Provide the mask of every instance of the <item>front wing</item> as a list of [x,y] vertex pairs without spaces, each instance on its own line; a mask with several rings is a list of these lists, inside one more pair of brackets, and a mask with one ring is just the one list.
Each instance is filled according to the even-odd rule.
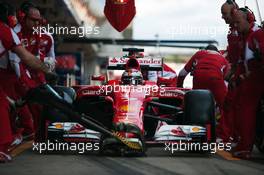
[[[190,125],[170,125],[164,124],[158,127],[154,136],[152,139],[146,142],[150,144],[156,144],[170,142],[180,142],[178,141],[187,142],[200,142],[206,140],[207,134],[207,130],[205,127]],[[101,136],[99,132],[93,130],[87,129],[77,123],[73,123],[69,122],[61,123],[55,122],[57,123],[51,123],[48,127],[48,139],[57,140],[68,142],[72,141],[77,142],[100,142]],[[132,143],[133,141],[137,142],[139,140],[136,138],[128,138]]]

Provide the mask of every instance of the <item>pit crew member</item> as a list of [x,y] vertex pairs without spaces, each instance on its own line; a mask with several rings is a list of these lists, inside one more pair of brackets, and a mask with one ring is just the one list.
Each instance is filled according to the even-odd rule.
[[[244,51],[241,56],[242,59],[239,61],[238,68],[232,81],[237,89],[237,93],[235,97],[235,105],[236,103],[235,112],[235,128],[237,131],[239,137],[238,144],[233,151],[233,155],[236,157],[243,158],[247,159],[251,157],[251,152],[253,148],[254,139],[256,123],[256,114],[257,108],[263,92],[263,82],[262,80],[263,72],[261,59],[256,58],[252,53],[258,51],[263,52],[260,46],[263,45],[260,28],[255,23],[255,17],[252,11],[247,7],[239,9],[235,16],[235,25],[238,31],[242,37]],[[255,38],[259,36],[261,38]]]
[[208,45],[205,50],[198,51],[187,63],[184,68],[180,71],[178,78],[177,86],[179,87],[183,87],[183,83],[186,76],[191,72],[193,76],[193,89],[207,89],[211,91],[215,98],[216,102],[220,109],[224,108],[223,107],[225,97],[227,92],[227,88],[225,83],[224,81],[224,77],[226,74],[228,70],[228,64],[225,58],[219,53],[217,48],[213,45]]
[[12,133],[10,124],[9,107],[9,103],[7,99],[6,93],[7,87],[13,86],[13,84],[9,84],[9,76],[13,72],[9,64],[9,58],[8,51],[12,50],[14,52],[18,55],[25,64],[31,68],[48,73],[48,69],[41,61],[37,59],[31,54],[22,47],[20,41],[18,37],[15,33],[8,25],[12,25],[13,18],[10,14],[11,6],[5,3],[1,3],[0,6],[0,65],[0,111],[1,115],[0,116],[0,162],[2,163],[10,161],[12,157],[8,153],[8,147],[12,140]]

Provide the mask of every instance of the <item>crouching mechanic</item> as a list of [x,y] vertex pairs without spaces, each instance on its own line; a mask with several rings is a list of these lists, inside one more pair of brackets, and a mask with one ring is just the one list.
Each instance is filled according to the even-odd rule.
[[211,91],[215,98],[216,102],[220,109],[220,113],[222,111],[225,97],[227,92],[227,87],[224,80],[224,77],[229,69],[228,64],[225,58],[219,53],[217,48],[213,45],[208,45],[205,50],[198,51],[187,63],[184,68],[180,71],[178,78],[177,85],[179,87],[183,87],[183,83],[186,76],[191,72],[193,76],[193,89],[207,89]]
[[[0,77],[0,134],[0,162],[2,163],[6,162],[11,161],[11,157],[8,153],[8,149],[9,145],[12,140],[12,133],[10,124],[9,107],[9,103],[5,91],[4,92],[5,87],[2,87],[6,84],[8,76],[13,72],[10,67],[8,51],[12,51],[17,54],[26,65],[31,68],[35,70],[41,71],[45,73],[49,72],[48,68],[38,59],[37,59],[25,49],[21,45],[20,41],[18,37],[8,25],[12,25],[12,21],[13,17],[9,15],[10,5],[1,2],[0,7],[0,72],[1,70]],[[11,83],[9,86],[13,86]]]

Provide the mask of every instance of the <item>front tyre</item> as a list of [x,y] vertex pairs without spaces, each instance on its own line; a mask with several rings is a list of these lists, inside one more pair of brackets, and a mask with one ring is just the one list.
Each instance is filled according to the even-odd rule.
[[191,90],[193,91],[189,91],[185,94],[184,103],[184,123],[188,125],[197,125],[205,127],[211,130],[206,132],[211,135],[209,136],[207,142],[215,142],[216,138],[216,133],[215,129],[216,129],[215,108],[215,102],[213,96],[211,92],[207,90]]

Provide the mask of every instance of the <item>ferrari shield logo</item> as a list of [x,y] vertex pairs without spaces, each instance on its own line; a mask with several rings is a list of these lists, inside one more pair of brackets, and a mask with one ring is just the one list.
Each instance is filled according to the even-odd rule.
[[106,0],[106,4],[104,10],[105,15],[109,22],[116,30],[120,32],[124,30],[130,23],[133,19],[136,13],[135,2],[134,0]]

